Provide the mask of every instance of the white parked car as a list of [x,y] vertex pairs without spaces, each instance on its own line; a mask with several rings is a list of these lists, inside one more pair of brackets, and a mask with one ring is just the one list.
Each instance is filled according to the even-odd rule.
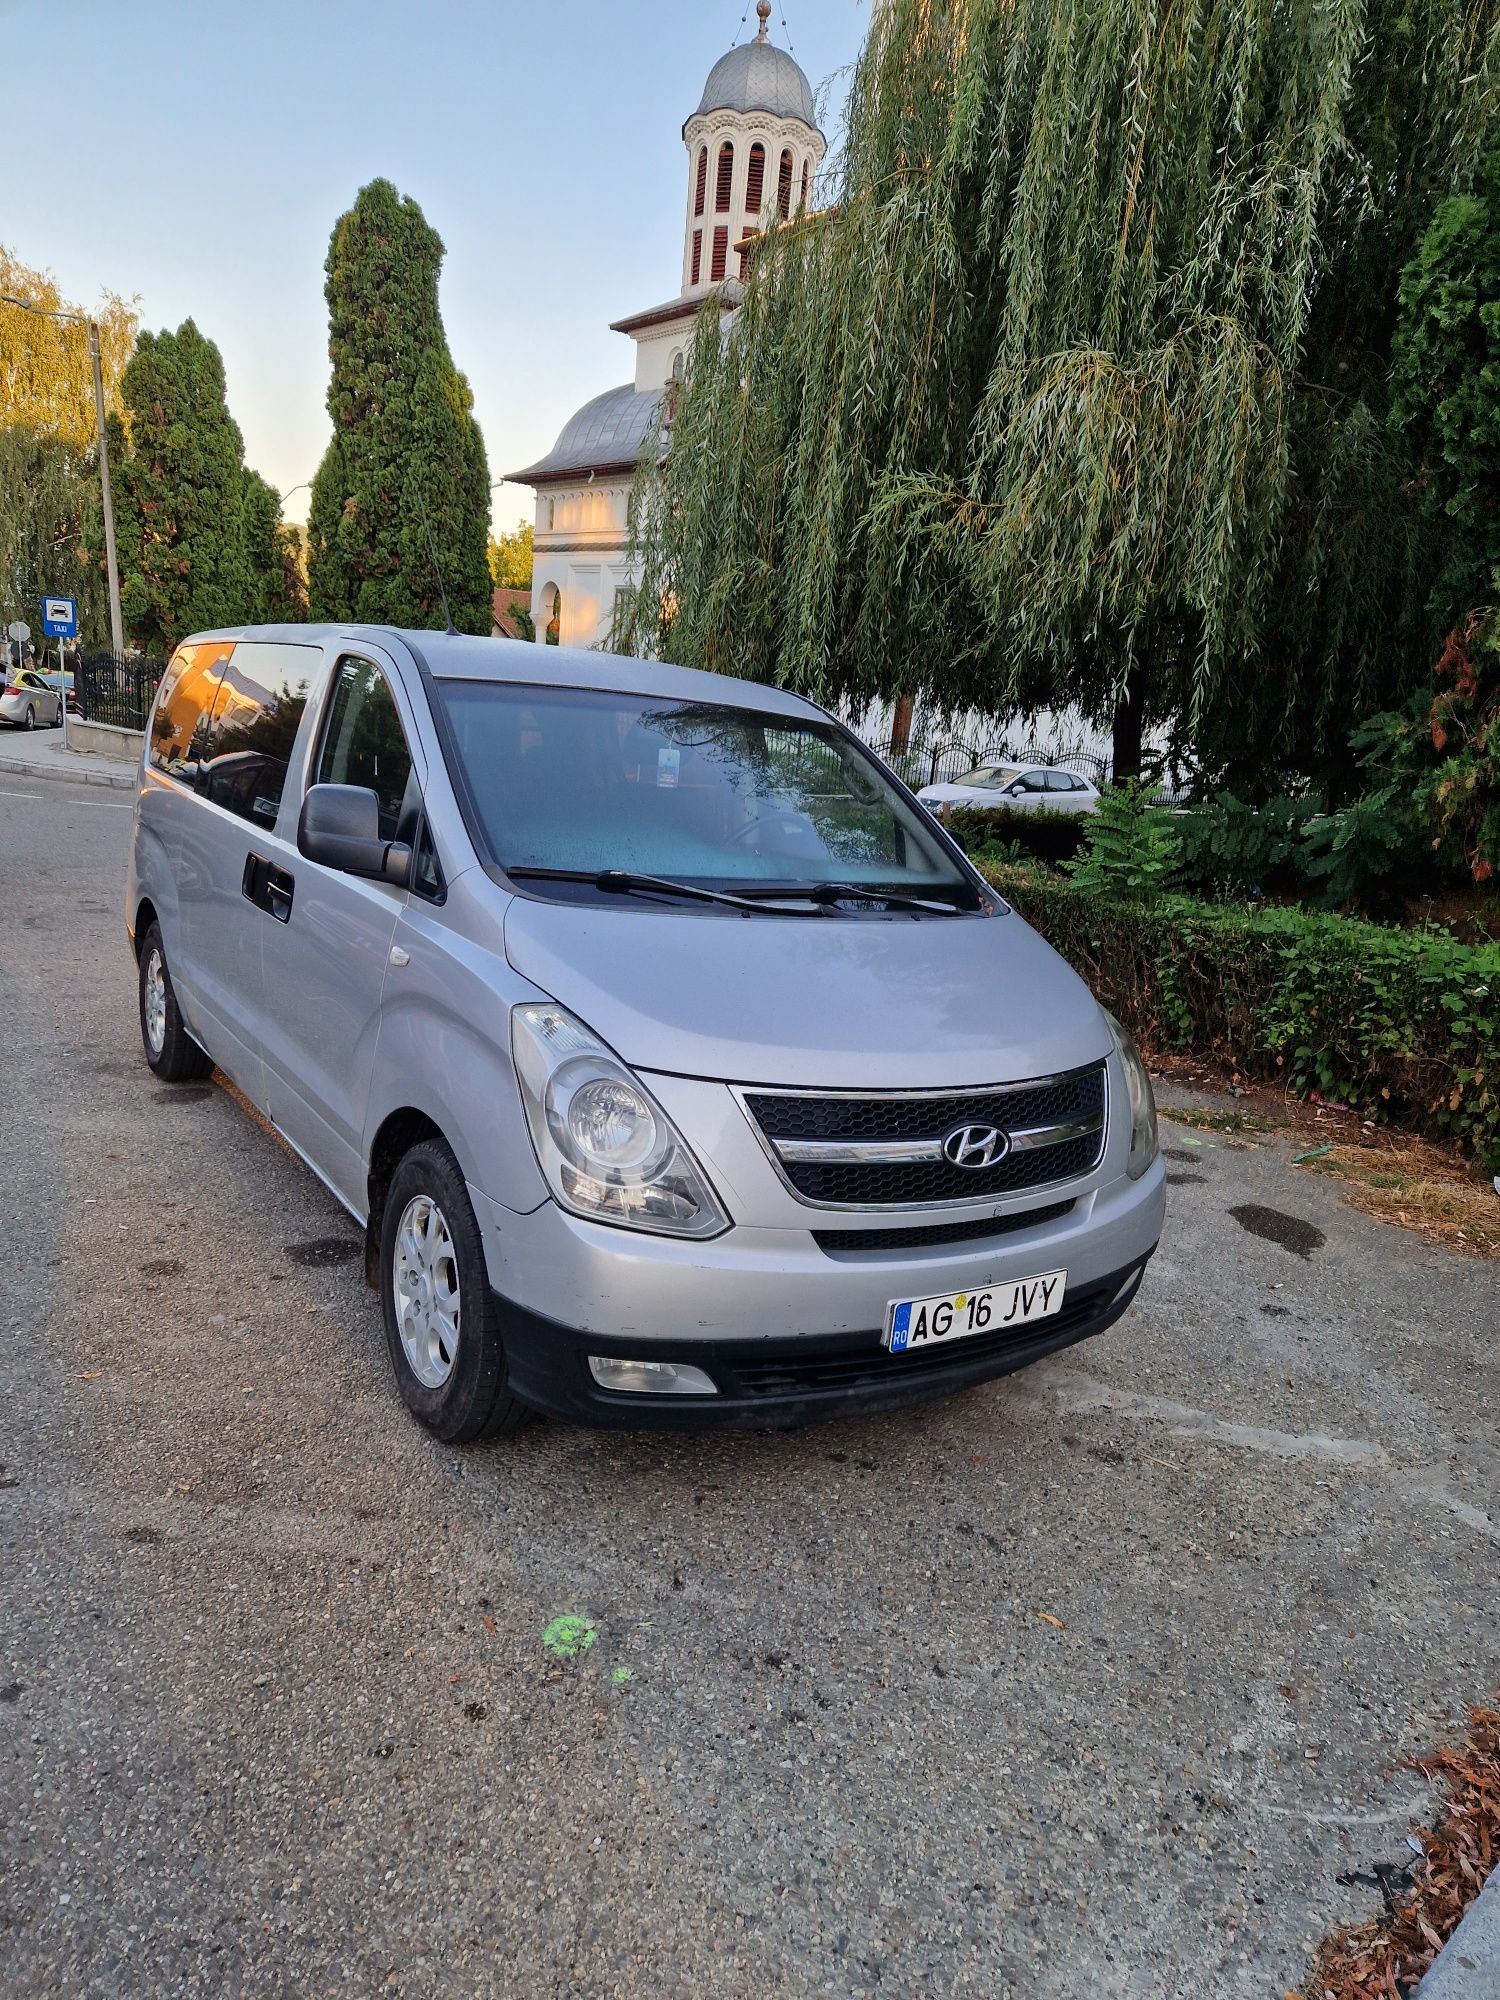
[[61,727],[64,697],[33,670],[10,667],[0,685],[0,721],[28,731],[40,726]]
[[998,764],[980,765],[952,781],[927,785],[917,793],[921,802],[936,813],[950,806],[966,806],[1081,813],[1097,811],[1100,793],[1091,782],[1064,768]]

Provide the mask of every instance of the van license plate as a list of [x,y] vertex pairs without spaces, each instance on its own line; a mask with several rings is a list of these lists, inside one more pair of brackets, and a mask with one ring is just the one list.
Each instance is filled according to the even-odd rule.
[[1051,1317],[1062,1309],[1067,1272],[1056,1271],[1027,1279],[962,1292],[891,1303],[884,1345],[893,1353],[902,1353]]

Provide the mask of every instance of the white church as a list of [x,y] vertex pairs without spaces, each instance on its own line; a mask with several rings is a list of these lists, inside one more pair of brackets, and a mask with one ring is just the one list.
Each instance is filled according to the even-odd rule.
[[758,0],[758,35],[726,53],[710,70],[699,104],[682,129],[689,162],[681,285],[675,297],[611,324],[636,343],[634,379],[590,400],[570,418],[547,456],[507,477],[536,491],[532,611],[537,642],[587,647],[607,638],[618,593],[632,582],[626,554],[628,500],[634,473],[663,397],[681,376],[698,312],[713,297],[726,321],[742,297],[745,265],[755,233],[804,209],[826,149],[808,79],[793,57],[768,39],[771,0]]

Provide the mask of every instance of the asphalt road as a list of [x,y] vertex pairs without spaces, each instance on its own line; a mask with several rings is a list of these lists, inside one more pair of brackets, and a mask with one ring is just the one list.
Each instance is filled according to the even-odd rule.
[[[113,797],[0,778],[0,1246],[0,1992],[6,1994],[691,1996],[1024,1995],[1030,2000],[1280,1998],[1327,1925],[1375,1908],[1374,1863],[1398,1861],[1422,1784],[1396,1762],[1499,1680],[1500,1366],[1496,1273],[1345,1210],[1332,1184],[1292,1170],[1284,1143],[1174,1147],[1169,1233],[1137,1307],[1110,1333],[1008,1382],[912,1412],[794,1433],[713,1439],[588,1435],[538,1423],[515,1440],[454,1455],[428,1441],[396,1401],[348,1219],[223,1086],[160,1087],[142,1063],[118,900],[131,814]],[[570,1665],[543,1649],[542,1630],[560,1612],[587,1616],[598,1640]]]

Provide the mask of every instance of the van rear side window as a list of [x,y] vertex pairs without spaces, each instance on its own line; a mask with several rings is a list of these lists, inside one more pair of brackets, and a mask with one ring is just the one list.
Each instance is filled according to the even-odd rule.
[[190,781],[206,740],[207,726],[223,667],[234,648],[230,642],[214,641],[181,646],[177,650],[163,678],[151,724],[150,763],[157,769]]
[[250,641],[236,643],[222,673],[204,743],[199,750],[194,777],[195,788],[203,796],[256,825],[269,828],[276,822],[292,749],[321,656],[319,648],[289,644]]

